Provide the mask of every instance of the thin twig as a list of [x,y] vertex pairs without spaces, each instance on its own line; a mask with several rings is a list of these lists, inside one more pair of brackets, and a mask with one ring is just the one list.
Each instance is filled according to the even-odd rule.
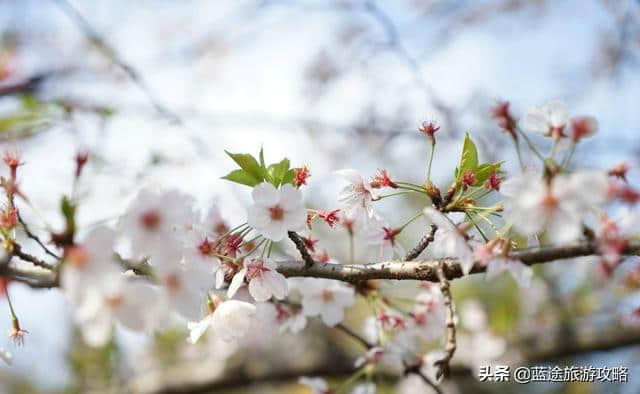
[[434,240],[435,234],[437,230],[437,226],[434,224],[431,225],[430,233],[426,234],[420,241],[412,250],[407,253],[404,259],[406,261],[411,261],[418,257],[428,246]]
[[45,253],[57,259],[60,259],[60,256],[59,256],[53,252],[43,243],[39,237],[32,232],[19,213],[17,215],[19,223],[22,225],[24,231],[28,238],[33,240],[43,249]]
[[435,383],[420,370],[421,364],[417,364],[411,366],[405,365],[405,370],[404,374],[405,376],[409,374],[414,374],[418,376],[429,386],[438,394],[442,394],[442,390],[438,387],[439,386]]
[[299,251],[304,262],[304,267],[308,269],[314,266],[315,262],[309,253],[304,243],[297,233],[289,230],[288,235],[289,237],[295,245],[298,250]]
[[338,324],[334,327],[354,339],[368,349],[370,349],[374,346],[361,336],[342,324]]
[[24,261],[29,262],[37,266],[50,270],[54,270],[55,268],[54,266],[34,256],[22,251],[22,247],[18,244],[14,242],[12,254],[17,257]]
[[443,296],[446,310],[446,322],[447,334],[446,339],[445,356],[441,359],[434,364],[439,367],[436,373],[436,379],[440,379],[444,374],[449,372],[449,364],[456,350],[456,337],[455,314],[455,307],[452,300],[452,296],[450,290],[450,285],[444,271],[444,264],[442,263],[438,265],[436,271],[440,284],[440,288]]

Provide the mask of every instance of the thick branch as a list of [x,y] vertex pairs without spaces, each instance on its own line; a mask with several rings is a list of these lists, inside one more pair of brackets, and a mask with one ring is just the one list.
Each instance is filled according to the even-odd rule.
[[[439,282],[436,271],[438,263],[444,263],[443,269],[445,275],[448,280],[459,278],[463,276],[462,268],[456,258],[426,260],[410,262],[404,261],[391,261],[368,264],[324,264],[316,263],[307,269],[301,261],[284,261],[278,262],[278,271],[288,277],[313,277],[333,279],[352,282],[375,279],[418,280]],[[597,251],[592,244],[584,242],[565,246],[545,246],[522,249],[518,249],[511,252],[511,257],[518,259],[528,265],[540,264],[562,259],[594,255]],[[625,255],[638,255],[640,251],[640,241],[631,241],[625,251]],[[476,264],[471,271],[472,274],[485,272],[486,268]]]

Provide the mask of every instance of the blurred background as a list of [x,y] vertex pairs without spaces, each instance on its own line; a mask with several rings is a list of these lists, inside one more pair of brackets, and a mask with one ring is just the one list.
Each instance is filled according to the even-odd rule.
[[[477,142],[482,162],[508,159],[506,171],[518,171],[510,137],[498,129],[489,112],[498,99],[510,100],[513,114],[520,118],[529,107],[557,98],[567,101],[572,115],[592,114],[599,120],[599,134],[582,145],[574,159],[585,166],[607,168],[624,160],[632,166],[629,181],[637,183],[640,146],[640,1],[634,0],[365,0],[137,0],[0,0],[0,136],[3,150],[19,150],[23,159],[19,186],[38,210],[25,208],[22,215],[39,232],[62,228],[59,200],[72,189],[76,152],[90,151],[90,162],[78,188],[80,232],[102,223],[113,224],[140,184],[154,184],[178,188],[195,196],[202,209],[216,201],[229,224],[245,221],[249,190],[219,179],[234,167],[223,151],[257,153],[262,145],[268,162],[290,157],[293,166],[309,165],[312,175],[304,194],[308,207],[339,209],[336,197],[341,183],[332,171],[351,167],[371,176],[379,168],[387,168],[394,177],[420,183],[424,178],[429,145],[418,129],[423,120],[434,120],[441,125],[433,171],[441,190],[450,183],[466,131]],[[519,290],[508,277],[488,286],[481,277],[456,281],[453,289],[462,325],[459,352],[454,362],[460,375],[444,386],[452,392],[639,393],[640,388],[637,328],[623,318],[638,304],[636,262],[630,258],[612,278],[603,279],[589,262],[556,263],[538,267],[532,288]],[[84,346],[74,330],[70,308],[57,290],[32,290],[15,283],[10,290],[23,327],[29,331],[24,347],[16,348],[1,337],[0,346],[14,353],[14,366],[0,365],[0,393],[114,391],[131,379],[161,371],[166,375],[190,362],[193,379],[218,375],[225,383],[201,392],[306,392],[283,372],[278,380],[265,378],[275,369],[340,376],[340,365],[348,365],[363,351],[351,340],[311,319],[310,328],[299,335],[286,334],[274,342],[252,343],[226,361],[204,360],[197,349],[184,343],[184,324],[150,336],[118,330],[111,345],[95,351]],[[493,361],[629,367],[629,384],[567,383],[519,385],[478,383],[469,371]],[[400,223],[418,209],[420,200],[384,201],[379,208],[392,223]],[[429,393],[428,389],[412,379],[381,378],[380,392]],[[344,233],[320,242],[338,261],[345,256]],[[407,249],[423,235],[419,222],[401,241]],[[360,331],[367,310],[360,308],[345,323]],[[8,306],[0,299],[0,327],[10,328]],[[368,252],[364,248],[355,255],[363,260]],[[611,340],[608,346],[598,346],[601,339]]]

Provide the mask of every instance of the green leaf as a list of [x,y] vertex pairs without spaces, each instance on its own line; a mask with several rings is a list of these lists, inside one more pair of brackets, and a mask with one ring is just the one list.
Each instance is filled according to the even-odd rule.
[[271,178],[270,182],[277,187],[281,184],[285,182],[282,181],[289,170],[290,164],[289,159],[285,159],[277,163],[272,164],[267,168],[267,172]]
[[252,187],[262,182],[263,180],[261,177],[259,178],[253,175],[242,169],[238,169],[231,172],[222,178],[233,182],[245,185]]
[[260,181],[264,180],[264,173],[261,166],[255,158],[251,154],[243,153],[231,153],[225,150],[225,153],[235,161],[240,167],[244,171]]
[[485,163],[477,167],[477,169],[475,173],[476,177],[476,186],[484,184],[484,183],[494,172],[499,173],[501,172],[500,168],[504,161],[493,163]]
[[289,169],[285,174],[282,180],[281,184],[293,184],[294,179],[295,177],[295,173],[293,169]]
[[74,219],[75,215],[76,207],[67,196],[63,196],[61,203],[61,210],[67,222],[72,222]]
[[458,170],[456,174],[456,179],[459,181],[462,175],[466,170],[470,170],[475,172],[478,166],[478,159],[477,150],[475,145],[467,132],[463,146],[460,163]]
[[265,168],[266,168],[264,158],[263,146],[261,146],[260,153],[259,152],[260,167]]

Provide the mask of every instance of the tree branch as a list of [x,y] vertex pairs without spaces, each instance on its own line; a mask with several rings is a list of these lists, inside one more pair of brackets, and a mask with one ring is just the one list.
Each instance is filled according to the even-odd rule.
[[[452,280],[464,276],[458,260],[453,258],[435,260],[409,261],[391,261],[367,264],[327,264],[315,263],[308,269],[302,261],[283,261],[277,262],[279,272],[288,277],[312,277],[334,279],[349,282],[356,282],[373,279],[416,280],[439,282],[436,270],[439,263],[443,263],[443,271],[446,278]],[[564,246],[545,246],[513,250],[509,255],[528,265],[541,264],[563,259],[595,255],[596,249],[593,244],[585,242]],[[32,277],[30,271],[15,267],[11,272],[17,274],[22,278],[34,280],[33,287],[43,287],[47,288],[56,286],[55,275],[51,273],[44,275],[38,274]],[[624,252],[625,255],[638,255],[640,251],[640,241],[630,241]],[[471,270],[471,274],[475,274],[485,272],[486,268],[476,264]],[[0,267],[0,275],[12,276],[10,272],[4,275]]]
[[437,225],[432,224],[430,228],[430,232],[424,236],[416,246],[412,250],[408,252],[404,258],[405,261],[411,261],[417,258],[428,246],[434,240],[435,234],[437,230]]
[[293,231],[289,231],[288,234],[289,237],[295,245],[304,261],[304,265],[305,269],[312,267],[315,263],[312,257],[309,253],[304,243],[300,237],[297,233]]
[[436,268],[436,273],[439,279],[441,292],[444,298],[444,303],[446,310],[446,325],[447,333],[446,340],[445,355],[442,359],[437,361],[438,370],[435,378],[440,379],[444,374],[449,372],[449,364],[456,350],[456,336],[455,311],[451,293],[450,290],[450,285],[444,273],[444,263],[442,263]]
[[[416,280],[439,282],[436,271],[438,264],[443,263],[443,270],[446,278],[450,280],[462,277],[463,272],[458,260],[453,258],[407,262],[409,261],[391,261],[367,264],[315,264],[308,269],[299,261],[284,261],[278,262],[278,271],[288,277],[313,277],[333,279],[352,282],[374,279]],[[512,250],[510,257],[521,260],[525,265],[531,265],[551,262],[557,260],[594,255],[596,254],[596,249],[592,243],[583,242],[564,246],[545,246]],[[640,241],[631,241],[623,253],[627,255],[638,255],[640,251]],[[471,269],[471,274],[475,274],[485,272],[486,268],[477,264]]]

